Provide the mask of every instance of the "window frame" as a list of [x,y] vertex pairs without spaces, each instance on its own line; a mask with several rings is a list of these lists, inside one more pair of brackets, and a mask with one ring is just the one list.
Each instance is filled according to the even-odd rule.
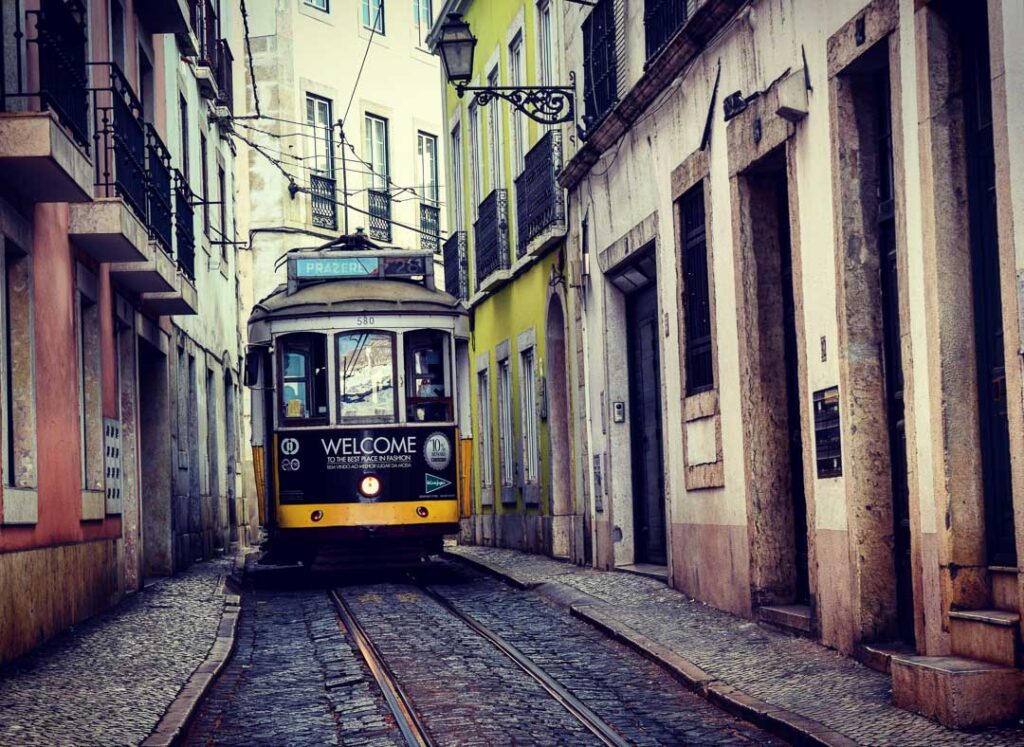
[[516,486],[515,441],[515,433],[513,412],[514,404],[514,390],[511,361],[508,356],[498,361],[498,432],[500,484],[501,488],[511,488]]
[[536,4],[538,45],[538,77],[541,85],[554,85],[554,31],[555,25],[552,21],[552,0],[539,0]]
[[536,348],[531,346],[519,350],[520,378],[519,394],[521,417],[521,439],[523,455],[522,474],[524,485],[539,485],[541,481],[540,439],[539,420],[537,409],[537,381],[536,377],[537,365]]
[[[371,172],[368,177],[372,189],[376,191],[389,192],[390,178],[390,159],[389,122],[387,118],[368,112],[364,112],[364,157],[370,166]],[[380,125],[380,130],[383,134],[382,138],[383,150],[383,163],[382,173],[379,172],[376,162],[375,146],[380,144],[374,142],[376,125]]]
[[330,0],[303,0],[303,5],[322,12],[326,14],[330,14]]
[[[413,0],[413,7],[414,23],[417,27],[419,47],[424,48],[426,44],[426,40],[434,21],[433,6],[432,0]],[[423,10],[426,9],[427,21],[424,27],[423,21]]]
[[[335,424],[339,426],[359,426],[397,425],[404,422],[401,406],[404,402],[403,390],[400,384],[399,373],[404,363],[400,358],[403,346],[399,345],[400,334],[394,330],[374,328],[338,330],[331,335],[333,350],[334,369],[331,380],[334,388],[334,401],[332,406]],[[359,420],[346,420],[342,417],[340,381],[339,377],[342,370],[338,342],[341,337],[360,334],[377,334],[389,336],[391,343],[391,358],[393,401],[392,420],[370,420],[365,416],[359,416]]]
[[[681,195],[676,202],[679,224],[680,263],[683,281],[681,302],[684,328],[685,396],[688,397],[715,389],[714,339],[714,328],[712,320],[709,256],[707,241],[707,214],[705,202],[705,182],[703,178]],[[689,226],[688,214],[699,207],[699,222]],[[707,377],[695,382],[694,372],[699,369],[706,372]],[[699,327],[707,327],[699,337],[695,333]],[[699,363],[698,356],[706,359],[706,366]],[[703,319],[694,318],[702,312]]]
[[[361,0],[360,7],[360,22],[362,28],[380,36],[386,36],[386,30],[385,19],[386,15],[385,6],[385,0]],[[377,8],[375,15],[376,18],[371,17],[371,12],[375,12],[372,7],[375,3]],[[377,23],[373,23],[376,19]]]
[[449,196],[454,222],[454,232],[465,231],[465,221],[463,195],[462,154],[463,143],[461,122],[456,122],[450,130],[451,170]]
[[[303,332],[282,333],[274,338],[276,372],[275,381],[277,413],[277,422],[281,428],[312,426],[329,424],[331,408],[330,402],[331,380],[330,382],[331,371],[328,363],[329,357],[327,347],[330,343],[330,335],[322,332]],[[287,382],[285,376],[285,349],[289,342],[289,338],[305,338],[309,340],[321,338],[324,346],[323,361],[325,368],[325,389],[323,399],[327,409],[325,414],[308,417],[286,417],[284,406],[284,387]],[[309,357],[304,381],[310,393],[308,398],[311,412],[315,409],[317,402],[316,374],[313,370],[315,352],[311,344],[309,348]]]
[[[516,109],[512,107],[510,129],[512,137],[512,161],[513,177],[519,176],[525,169],[525,154],[527,150],[528,127],[525,116]],[[511,86],[519,87],[525,85],[526,70],[525,65],[525,47],[523,31],[519,29],[508,46],[508,67]]]
[[[489,193],[504,186],[503,142],[502,133],[502,119],[501,114],[504,103],[495,99],[487,106],[489,157]],[[496,62],[487,77],[487,85],[493,87],[501,86],[500,64]]]
[[493,415],[490,394],[490,366],[477,371],[477,418],[480,435],[479,445],[480,459],[480,488],[494,488],[494,464]]
[[471,167],[473,179],[472,188],[473,215],[478,216],[479,206],[484,197],[483,190],[485,175],[483,160],[483,148],[482,131],[480,119],[480,107],[476,104],[471,102],[468,106],[468,116],[470,123],[470,145]]
[[[313,128],[312,146],[313,150],[313,162],[310,171],[318,176],[334,179],[336,174],[333,134],[333,100],[307,91],[305,95],[307,125]],[[326,109],[326,117],[322,125],[317,122],[321,104]],[[320,168],[320,150],[321,146],[323,150],[324,164],[326,168]],[[326,137],[321,139],[318,131],[322,127]],[[311,122],[310,109],[311,103],[313,105]]]
[[[75,311],[79,412],[80,477],[83,500],[83,520],[102,519],[102,516],[85,515],[86,495],[104,491],[103,395],[102,326],[99,281],[98,276],[83,264],[77,263],[75,267]],[[90,388],[87,373],[93,373],[93,382]],[[94,345],[87,344],[87,336]]]
[[[419,179],[418,190],[423,201],[435,206],[440,206],[439,176],[438,157],[438,137],[420,129],[417,133],[417,155],[419,163]],[[428,175],[424,163],[423,143],[430,143],[432,147],[432,153],[429,173]],[[430,189],[429,195],[427,188],[429,183]],[[429,182],[425,181],[429,175]]]

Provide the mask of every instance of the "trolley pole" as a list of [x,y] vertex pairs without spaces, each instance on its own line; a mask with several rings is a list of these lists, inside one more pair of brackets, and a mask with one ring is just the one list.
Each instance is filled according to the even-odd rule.
[[346,140],[344,130],[343,120],[339,119],[337,123],[339,128],[341,144],[342,168],[343,191],[344,203],[344,234],[349,234],[349,212],[347,182],[347,163],[345,149]]

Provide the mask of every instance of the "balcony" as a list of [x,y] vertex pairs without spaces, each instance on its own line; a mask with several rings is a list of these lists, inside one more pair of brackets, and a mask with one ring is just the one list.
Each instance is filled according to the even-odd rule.
[[420,203],[420,229],[423,233],[421,235],[421,249],[431,251],[437,253],[440,248],[440,209],[436,204],[430,203]]
[[230,116],[233,112],[233,55],[226,39],[217,39],[217,52],[215,61],[216,67],[216,74],[215,78],[218,89],[216,104],[219,108],[225,108],[224,116]]
[[53,111],[78,144],[86,150],[89,146],[88,79],[87,52],[87,19],[85,7],[79,0],[44,0],[36,15],[36,38],[29,40],[35,42],[38,53],[39,90],[36,95],[42,107]]
[[646,0],[644,15],[646,54],[648,64],[666,47],[671,39],[684,25],[688,16],[688,0]]
[[479,205],[478,217],[474,225],[474,255],[477,292],[486,292],[509,277],[510,258],[508,228],[508,210],[507,189],[495,189]]
[[163,251],[170,253],[173,239],[173,226],[171,200],[172,192],[171,157],[155,129],[151,125],[147,125],[147,137],[146,154],[147,162],[147,208],[151,238],[158,243]]
[[557,176],[562,166],[562,138],[560,130],[549,130],[525,156],[525,168],[515,181],[517,216],[517,244],[516,255],[519,259],[528,253],[538,254],[546,250],[565,234],[565,208],[562,190],[557,181]]
[[177,172],[176,176],[174,194],[175,222],[175,231],[177,254],[177,264],[183,275],[191,282],[195,283],[195,251],[193,195],[189,186],[181,173]]
[[219,51],[218,40],[219,23],[212,0],[198,2],[196,10],[196,24],[195,28],[199,43],[198,55],[194,71],[201,94],[205,97],[216,101],[220,96],[217,83],[218,71],[218,55]]
[[332,231],[337,229],[337,213],[336,180],[332,178],[316,174],[310,174],[311,221],[314,226]]
[[391,197],[387,191],[368,189],[369,234],[371,239],[388,242],[392,241],[391,206]]
[[162,315],[190,315],[198,312],[198,296],[195,283],[195,235],[194,195],[180,172],[175,171],[173,191],[174,215],[174,235],[176,247],[176,263],[169,251],[158,251],[156,255],[162,255],[160,262],[164,271],[169,269],[170,275],[167,279],[169,288],[158,291],[147,291],[140,296],[143,306],[152,313]]
[[97,145],[95,156],[96,184],[98,196],[102,198],[122,198],[143,222],[147,222],[146,129],[142,113],[142,105],[118,66],[112,63],[93,63],[102,86],[93,89],[94,137]]
[[145,0],[135,4],[135,12],[145,25],[146,29],[152,34],[172,33],[177,34],[189,32],[190,10],[186,0]]
[[465,231],[459,231],[450,235],[444,243],[442,250],[444,265],[445,291],[463,301],[468,301],[469,295],[469,284],[467,238]]

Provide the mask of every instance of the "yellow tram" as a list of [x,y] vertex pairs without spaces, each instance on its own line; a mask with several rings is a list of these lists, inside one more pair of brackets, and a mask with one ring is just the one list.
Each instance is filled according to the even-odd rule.
[[460,423],[468,419],[468,316],[456,298],[435,288],[433,258],[431,252],[383,248],[356,233],[316,249],[294,249],[286,255],[288,281],[255,306],[249,318],[245,378],[252,395],[252,439],[261,524],[266,530],[265,561],[331,567],[370,563],[405,562],[440,550],[443,536],[458,531],[461,509],[460,496],[468,503],[469,444],[460,439]]

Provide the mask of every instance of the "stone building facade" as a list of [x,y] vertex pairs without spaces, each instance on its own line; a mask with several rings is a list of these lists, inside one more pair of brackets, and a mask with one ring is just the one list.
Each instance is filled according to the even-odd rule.
[[670,584],[716,607],[786,627],[892,671],[896,702],[957,726],[1013,716],[1020,707],[1021,582],[1018,557],[1024,544],[1024,429],[1021,196],[1024,185],[1024,109],[1012,94],[1024,85],[1024,14],[1015,2],[732,0],[599,2],[565,6],[565,66],[577,76],[586,139],[568,139],[560,182],[568,190],[569,278],[581,358],[579,426],[585,437],[573,456],[586,470],[595,565],[607,568],[640,563],[663,566]]
[[3,249],[2,319],[0,547],[0,662],[14,657],[142,587],[145,577],[170,573],[228,546],[234,536],[239,348],[233,230],[233,148],[216,121],[230,114],[236,3],[122,0],[18,0],[4,3],[0,17],[0,239]]

